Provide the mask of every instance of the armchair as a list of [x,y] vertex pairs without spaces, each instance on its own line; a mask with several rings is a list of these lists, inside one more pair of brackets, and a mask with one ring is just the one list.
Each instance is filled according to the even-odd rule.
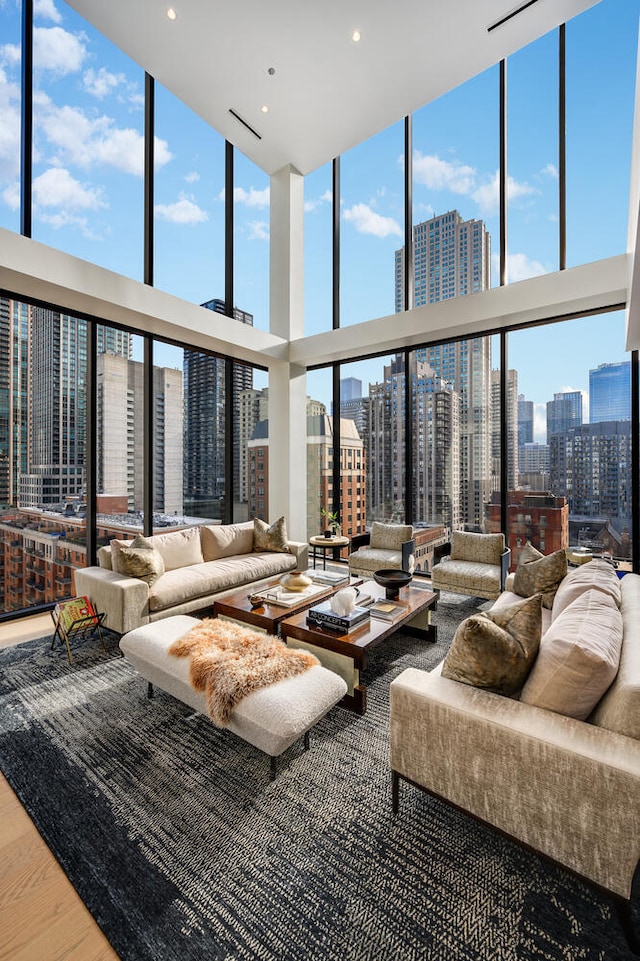
[[396,525],[373,522],[370,533],[356,536],[352,540],[352,546],[358,547],[349,557],[349,574],[370,578],[375,571],[383,569],[398,569],[413,573],[415,562],[415,543],[411,525]]
[[511,555],[510,549],[505,547],[505,539],[503,534],[486,534],[458,531],[453,531],[451,542],[434,549],[434,565],[432,571],[432,587],[437,592],[443,590],[455,593],[495,600],[504,589],[505,580],[509,570]]

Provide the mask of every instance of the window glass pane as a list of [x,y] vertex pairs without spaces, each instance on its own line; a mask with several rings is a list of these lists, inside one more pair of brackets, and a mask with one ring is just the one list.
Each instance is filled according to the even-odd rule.
[[193,303],[201,304],[215,298],[224,299],[225,151],[224,139],[160,84],[156,84],[155,102],[157,143],[160,147],[160,158],[156,160],[155,192],[154,201],[155,234],[154,285]]
[[[144,120],[144,76],[142,71],[63,2],[34,5],[34,100],[33,239],[136,279],[142,279]],[[156,162],[160,166],[168,161],[166,144],[156,144]]]
[[184,356],[188,353],[181,348],[154,341],[153,399],[154,407],[153,457],[154,471],[154,506],[153,529],[187,525],[191,520],[185,517],[183,490],[183,471],[184,467],[183,442],[186,437],[183,423],[185,404],[183,400],[183,376]]
[[307,372],[307,531],[309,537],[321,534],[327,526],[327,520],[322,511],[333,512],[333,431],[331,414],[332,390],[332,368],[326,368]]
[[0,35],[2,39],[0,46],[0,128],[3,132],[0,138],[0,226],[17,232],[20,228],[20,141],[21,119],[21,2],[0,4]]
[[263,330],[269,330],[269,246],[270,224],[270,178],[239,151],[234,150],[234,269],[235,307],[253,315],[253,325]]
[[404,123],[400,122],[342,155],[340,166],[341,200],[341,222],[340,327],[394,313],[393,287],[394,252],[404,240],[404,182],[403,173]]
[[[415,297],[414,304],[418,306],[485,289],[499,282],[499,72],[497,65],[422,108],[413,114],[413,200]],[[402,309],[401,252],[396,255],[396,275],[395,304],[397,312]]]
[[553,31],[509,57],[507,65],[508,109],[508,183],[507,187],[508,213],[508,282],[514,282],[559,269],[558,211],[558,31]]
[[64,313],[0,299],[0,331],[8,349],[0,352],[0,564],[4,572],[0,580],[4,612],[49,604],[74,594],[73,569],[86,565],[86,427],[87,323]]
[[236,522],[249,520],[257,516],[265,520],[269,520],[269,434],[268,379],[267,372],[254,368],[246,368],[236,365],[245,381],[238,384],[236,421],[237,443],[234,439],[234,451],[238,450],[236,493],[233,517]]
[[305,177],[304,185],[305,195],[304,239],[305,267],[305,335],[331,330],[333,320],[332,307],[333,259],[332,220],[332,164],[329,163]]
[[623,253],[627,246],[627,229],[638,29],[638,7],[627,0],[603,0],[567,24],[566,43],[567,104],[566,109],[567,146],[567,265],[572,266]]
[[519,331],[509,335],[509,361],[518,374],[519,412],[517,451],[518,489],[508,491],[508,529],[514,567],[527,539],[546,555],[561,547],[577,548],[611,556],[621,570],[631,569],[630,533],[631,529],[630,388],[631,384],[630,357],[624,350],[625,324],[623,311]]
[[226,490],[225,473],[226,454],[225,433],[226,380],[224,359],[201,352],[184,349],[184,396],[184,510],[187,516],[221,521],[224,517],[225,495]]

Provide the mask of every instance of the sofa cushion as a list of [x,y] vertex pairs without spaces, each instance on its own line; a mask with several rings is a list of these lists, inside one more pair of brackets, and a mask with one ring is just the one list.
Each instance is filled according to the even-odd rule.
[[263,552],[268,551],[288,553],[288,542],[285,519],[281,517],[270,526],[262,519],[254,517],[253,550],[257,552]]
[[403,543],[412,539],[413,535],[413,529],[411,525],[402,525],[386,524],[379,522],[373,522],[371,527],[370,536],[370,547],[377,549],[401,551]]
[[588,590],[593,589],[600,590],[611,597],[619,608],[621,604],[621,584],[611,564],[603,560],[594,559],[586,565],[570,570],[559,586],[553,602],[552,613],[553,620],[576,599]]
[[212,595],[283,573],[295,567],[296,560],[294,555],[275,552],[268,552],[260,554],[254,553],[221,559],[166,572],[149,590],[149,608],[152,613],[177,607],[198,598],[208,598]]
[[224,557],[248,553],[253,550],[254,530],[254,523],[251,521],[243,523],[224,525],[204,525],[200,528],[202,552],[204,561],[212,561]]
[[199,527],[195,527],[153,535],[149,540],[162,556],[166,572],[203,562],[200,533]]
[[543,593],[543,606],[552,609],[555,594],[561,581],[567,575],[567,559],[565,550],[561,549],[549,555],[544,555],[528,541],[521,553],[515,574],[513,589],[515,593],[525,597],[538,593]]
[[151,587],[165,571],[164,563],[162,557],[149,540],[141,535],[137,535],[129,546],[122,541],[113,540],[112,545],[112,556],[117,562],[117,572],[130,577],[134,577],[144,581]]
[[520,696],[523,702],[585,721],[615,678],[618,669],[623,635],[622,615],[611,597],[599,590],[590,590],[581,595],[556,618],[542,638],[538,656]]
[[541,594],[526,599],[466,618],[458,627],[442,668],[442,676],[504,695],[513,695],[522,688],[538,651],[541,635]]
[[501,565],[501,555],[505,548],[504,534],[484,534],[460,531],[453,531],[451,541],[451,559],[493,565]]

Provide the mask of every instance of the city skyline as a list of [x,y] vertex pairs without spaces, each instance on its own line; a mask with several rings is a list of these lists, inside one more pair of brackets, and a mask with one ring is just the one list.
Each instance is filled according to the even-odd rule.
[[[141,280],[143,72],[69,8],[56,0],[34,0],[36,85],[34,180],[34,239]],[[627,0],[604,0],[567,24],[567,267],[620,253],[626,249],[626,221],[638,8]],[[159,85],[156,91],[156,286],[199,304],[223,293],[224,141]],[[510,283],[557,269],[557,34],[554,30],[509,58],[508,250]],[[492,286],[497,284],[498,69],[496,65],[413,114],[414,224],[456,208],[464,219],[482,219],[492,236]],[[341,324],[346,325],[394,313],[394,253],[402,244],[403,121],[399,122],[341,156]],[[592,329],[585,338],[558,331],[558,348],[550,355],[520,334],[511,337],[509,365],[520,371],[520,391],[535,403],[539,425],[541,406],[557,392],[589,389],[583,373],[591,366],[624,358],[624,323],[609,331]],[[235,305],[253,314],[257,328],[268,327],[269,177],[235,151]],[[305,177],[305,334],[331,328],[331,164]],[[0,47],[0,111],[8,134],[0,144],[0,226],[19,230],[17,175],[19,163],[19,9],[14,0],[0,0],[3,43]],[[158,365],[176,366],[172,347],[157,348]],[[329,371],[318,383],[321,398],[329,407],[331,376]],[[382,360],[370,362],[361,379],[374,382]]]

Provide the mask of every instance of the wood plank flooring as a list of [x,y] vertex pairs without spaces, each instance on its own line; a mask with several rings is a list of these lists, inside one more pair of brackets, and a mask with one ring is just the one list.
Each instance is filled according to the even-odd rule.
[[[83,904],[4,777],[0,773],[0,961],[118,961],[118,957]],[[52,623],[50,614],[17,620],[0,626],[0,648],[52,634]]]

